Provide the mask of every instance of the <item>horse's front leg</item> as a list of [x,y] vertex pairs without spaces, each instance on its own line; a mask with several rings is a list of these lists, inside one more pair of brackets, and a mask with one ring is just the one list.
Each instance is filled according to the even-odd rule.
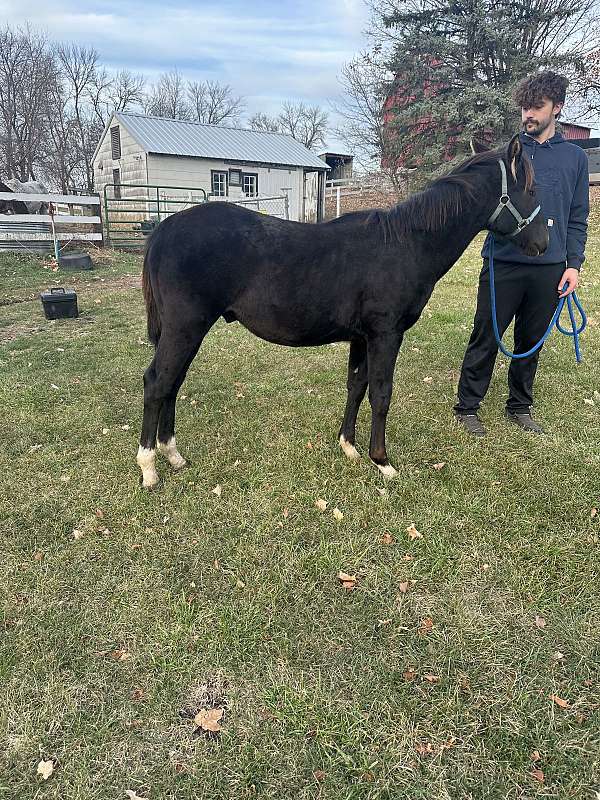
[[394,332],[375,336],[368,339],[368,366],[369,400],[372,411],[371,433],[369,453],[371,459],[386,478],[392,478],[397,475],[397,471],[389,462],[386,449],[386,422],[392,394],[394,369],[403,334]]
[[339,439],[340,445],[346,456],[352,460],[356,460],[360,457],[355,445],[355,431],[357,415],[368,385],[367,360],[367,344],[365,339],[353,339],[350,344],[347,381],[347,402],[343,421],[339,433]]

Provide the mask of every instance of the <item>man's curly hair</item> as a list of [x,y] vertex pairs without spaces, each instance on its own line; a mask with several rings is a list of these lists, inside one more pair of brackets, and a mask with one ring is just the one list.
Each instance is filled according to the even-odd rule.
[[[545,99],[549,99],[555,104],[564,103],[569,82],[565,76],[551,71],[542,71],[531,75],[523,79],[516,87],[513,97],[516,104],[522,108],[530,108],[542,105]],[[560,111],[555,117],[560,117]]]

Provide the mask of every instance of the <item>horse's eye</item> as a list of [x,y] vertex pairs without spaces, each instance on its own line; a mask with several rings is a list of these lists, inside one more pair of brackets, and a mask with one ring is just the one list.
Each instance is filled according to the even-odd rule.
[[534,195],[535,197],[535,190],[529,190],[529,195],[533,197]]

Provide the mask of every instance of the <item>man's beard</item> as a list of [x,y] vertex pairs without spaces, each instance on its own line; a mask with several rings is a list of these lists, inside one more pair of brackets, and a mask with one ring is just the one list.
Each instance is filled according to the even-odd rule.
[[533,123],[533,127],[529,129],[529,122],[523,122],[523,130],[524,132],[534,136],[539,135],[545,131],[548,128],[552,121],[552,118],[542,122]]

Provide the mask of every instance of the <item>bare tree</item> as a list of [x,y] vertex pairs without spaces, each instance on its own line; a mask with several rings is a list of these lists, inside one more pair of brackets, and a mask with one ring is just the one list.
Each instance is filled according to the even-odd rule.
[[102,126],[89,102],[98,81],[99,66],[96,49],[74,44],[61,44],[56,47],[57,58],[61,69],[65,99],[67,107],[67,115],[72,115],[72,123],[77,131],[76,144],[76,152],[78,159],[77,169],[81,181],[89,191],[93,190],[94,182],[92,162],[92,156],[102,131]]
[[328,114],[317,106],[306,106],[303,102],[295,103],[286,102],[277,120],[281,131],[287,133],[310,149],[324,144],[327,130]]
[[49,94],[55,70],[55,64],[45,37],[32,31],[27,27],[14,30],[7,26],[0,30],[0,161],[5,178],[15,177],[23,181],[36,178],[36,172],[40,165],[40,157],[46,132],[49,103]]
[[280,131],[278,119],[270,117],[262,112],[257,112],[249,119],[249,125],[252,130],[258,131],[275,133]]
[[183,78],[177,69],[171,71],[161,74],[156,84],[152,86],[144,104],[146,113],[156,116],[177,119],[189,120],[193,115],[186,99],[186,90]]
[[192,119],[201,123],[219,125],[225,122],[238,123],[245,106],[244,98],[235,96],[232,89],[229,85],[224,85],[209,80],[200,82],[189,82],[187,88],[187,95],[191,110]]
[[128,70],[121,70],[111,76],[103,67],[96,71],[95,79],[89,91],[89,98],[94,110],[97,119],[102,126],[106,125],[114,111],[126,111],[132,108],[143,107],[145,79],[142,75],[136,75]]

